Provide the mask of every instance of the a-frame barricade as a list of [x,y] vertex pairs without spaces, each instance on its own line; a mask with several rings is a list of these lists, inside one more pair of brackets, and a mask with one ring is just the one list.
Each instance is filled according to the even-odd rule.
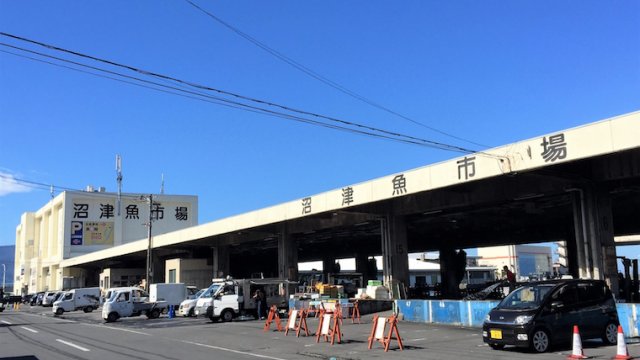
[[351,315],[352,323],[355,323],[356,319],[359,324],[361,323],[360,319],[359,302],[358,300],[355,300],[353,304],[353,307],[350,308],[351,311]]
[[276,305],[272,305],[269,311],[269,313],[263,329],[265,332],[269,330],[270,330],[270,328],[271,324],[275,322],[277,331],[283,331],[281,321],[279,316],[277,307]]
[[330,342],[333,346],[337,337],[337,342],[341,344],[342,336],[341,327],[342,321],[341,317],[342,315],[340,310],[337,307],[334,312],[330,313],[324,312],[326,311],[321,311],[319,317],[319,323],[318,328],[316,334],[316,342],[319,342],[321,336],[324,337],[325,341]]
[[[403,344],[397,326],[397,317],[394,315],[388,318],[375,315],[373,319],[373,322],[371,334],[368,340],[368,349],[371,349],[374,341],[380,342],[384,347],[386,353],[389,348],[390,344],[392,340],[397,340],[400,350],[403,350]],[[385,336],[386,324],[390,325],[388,334]]]
[[308,326],[306,320],[308,313],[305,309],[300,310],[292,309],[289,313],[289,317],[287,322],[287,326],[285,332],[285,336],[288,335],[289,330],[294,330],[296,333],[296,337],[299,337],[301,330],[304,330],[306,336],[309,336]]

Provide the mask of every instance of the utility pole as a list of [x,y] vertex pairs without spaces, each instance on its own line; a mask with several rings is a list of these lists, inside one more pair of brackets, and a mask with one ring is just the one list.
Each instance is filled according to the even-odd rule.
[[148,196],[149,206],[149,216],[147,225],[148,229],[148,245],[146,261],[146,275],[145,280],[146,284],[145,289],[149,293],[152,275],[151,265],[152,261],[152,223],[153,197],[151,194]]

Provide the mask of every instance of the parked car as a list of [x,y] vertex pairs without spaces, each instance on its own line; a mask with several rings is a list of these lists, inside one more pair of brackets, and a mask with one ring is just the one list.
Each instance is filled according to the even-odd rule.
[[31,297],[30,304],[32,306],[37,306],[41,305],[43,297],[45,293],[46,292],[39,292],[35,294]]
[[178,313],[183,316],[188,317],[194,316],[195,314],[195,309],[196,303],[197,301],[200,297],[207,289],[205,288],[200,290],[195,294],[195,298],[191,299],[187,299],[181,302]]
[[55,299],[63,293],[62,291],[50,291],[45,293],[42,300],[42,306],[49,307],[53,306],[53,303]]
[[617,327],[619,323],[615,302],[611,292],[603,280],[550,280],[526,284],[516,289],[506,297],[486,316],[482,329],[483,341],[498,351],[508,345],[531,348],[534,352],[546,352],[555,344],[572,342],[573,326],[578,325],[582,339],[599,338],[606,344],[615,344],[617,340]]

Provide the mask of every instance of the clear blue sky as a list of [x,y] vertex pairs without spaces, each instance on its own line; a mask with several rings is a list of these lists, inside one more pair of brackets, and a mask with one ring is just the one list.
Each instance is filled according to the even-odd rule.
[[[428,126],[491,147],[525,139],[640,109],[640,1],[565,1],[224,1],[192,0],[205,9],[272,48],[354,92]],[[199,195],[199,219],[202,223],[451,158],[460,154],[346,133],[201,102],[64,69],[0,52],[0,172],[17,178],[80,190],[90,184],[116,191],[115,154],[123,156],[124,191],[148,193],[160,191],[160,176],[164,172],[166,193]],[[307,76],[255,46],[182,0],[166,1],[0,1],[0,31],[252,97],[422,138],[477,149],[475,145],[448,137],[365,104]],[[38,210],[49,198],[48,191],[19,188],[0,182],[0,245],[13,244],[22,212]],[[0,42],[54,54],[42,48],[0,36]],[[636,248],[620,249],[635,258],[640,255]],[[21,52],[0,46],[0,51]]]

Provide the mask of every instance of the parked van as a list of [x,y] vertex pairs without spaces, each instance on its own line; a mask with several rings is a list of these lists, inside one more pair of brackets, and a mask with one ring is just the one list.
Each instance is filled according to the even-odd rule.
[[82,310],[85,312],[90,312],[99,307],[100,289],[99,287],[94,287],[92,288],[80,288],[71,290],[63,294],[60,300],[54,302],[52,310],[55,315],[61,315],[65,312],[78,310]]
[[619,322],[615,302],[611,292],[603,280],[551,280],[526,284],[510,293],[486,316],[482,329],[483,341],[498,351],[508,345],[531,348],[534,352],[546,352],[555,344],[572,342],[573,326],[578,325],[582,339],[599,338],[606,344],[615,344],[617,340],[617,329]]
[[64,292],[60,291],[49,291],[44,294],[41,305],[45,307],[53,306],[53,303],[58,296],[62,293]]

